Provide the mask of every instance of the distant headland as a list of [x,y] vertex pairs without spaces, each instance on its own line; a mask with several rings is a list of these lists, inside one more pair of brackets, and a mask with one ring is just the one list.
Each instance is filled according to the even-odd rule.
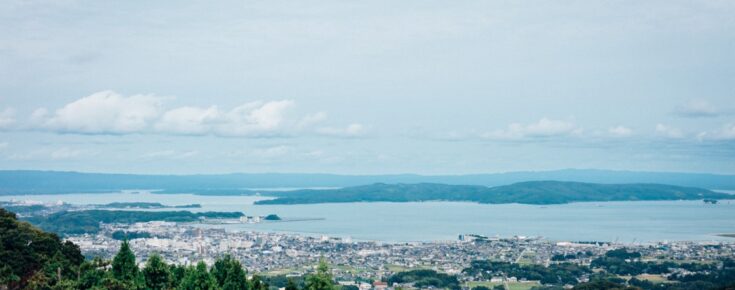
[[300,190],[280,192],[261,192],[262,195],[275,196],[275,199],[257,201],[256,204],[303,204],[359,202],[404,202],[427,201],[461,201],[491,204],[519,203],[524,204],[561,204],[575,202],[636,201],[671,200],[700,200],[735,199],[735,195],[716,192],[701,188],[656,184],[601,184],[574,182],[548,181],[519,182],[511,185],[492,187],[464,185],[453,185],[426,183],[414,184],[389,184],[379,183],[370,185],[324,190]]

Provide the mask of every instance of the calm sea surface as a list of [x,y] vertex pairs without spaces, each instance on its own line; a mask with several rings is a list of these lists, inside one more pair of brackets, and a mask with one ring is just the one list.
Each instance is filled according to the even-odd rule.
[[313,219],[317,220],[247,224],[215,225],[233,230],[290,232],[311,235],[324,235],[353,238],[357,240],[408,241],[456,240],[458,234],[469,233],[506,237],[517,235],[528,236],[541,236],[552,240],[645,242],[669,240],[728,240],[715,235],[719,233],[735,233],[735,201],[722,201],[716,205],[708,205],[700,201],[661,201],[578,203],[545,206],[512,204],[488,205],[460,202],[355,203],[302,205],[253,205],[254,201],[264,198],[252,196],[205,196],[184,194],[116,193],[93,194],[0,196],[0,200],[31,200],[49,202],[61,201],[73,204],[102,204],[112,202],[158,202],[168,205],[199,203],[204,207],[193,211],[241,211],[248,215],[277,214],[285,219]]

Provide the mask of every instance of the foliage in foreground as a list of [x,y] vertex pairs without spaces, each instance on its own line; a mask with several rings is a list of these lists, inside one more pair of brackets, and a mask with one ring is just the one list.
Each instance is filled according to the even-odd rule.
[[[248,280],[246,272],[239,261],[229,256],[219,258],[210,269],[203,261],[193,266],[168,265],[158,254],[150,256],[141,270],[137,264],[135,256],[128,242],[124,241],[112,261],[106,261],[100,258],[85,261],[78,247],[70,242],[62,242],[57,235],[44,232],[25,222],[18,221],[15,214],[0,208],[0,289],[121,289],[144,289],[157,290],[170,289],[195,290],[269,290],[269,284],[256,275]],[[334,290],[334,285],[327,262],[321,261],[315,274],[307,275],[304,289],[315,290]],[[300,288],[290,279],[286,286],[290,290],[297,290]]]

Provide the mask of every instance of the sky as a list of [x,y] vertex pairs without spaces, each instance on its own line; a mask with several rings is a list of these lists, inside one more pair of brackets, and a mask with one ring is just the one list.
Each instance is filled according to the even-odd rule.
[[0,169],[29,169],[132,173],[316,172],[350,174],[387,174],[391,173],[458,174],[586,168],[623,170],[695,172],[735,174],[735,4],[731,1],[280,1],[8,1],[0,6]]

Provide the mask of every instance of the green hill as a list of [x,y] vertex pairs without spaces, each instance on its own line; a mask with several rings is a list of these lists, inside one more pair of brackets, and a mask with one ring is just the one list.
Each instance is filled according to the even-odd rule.
[[[44,232],[26,222],[19,222],[15,214],[0,207],[0,289],[20,289],[33,282],[44,281],[56,282],[59,277],[64,278],[77,277],[79,266],[84,260],[78,246],[68,241],[62,242],[56,234]],[[48,289],[30,285],[27,289]]]
[[379,183],[370,185],[324,190],[302,190],[282,192],[262,192],[263,195],[276,196],[276,199],[259,201],[255,204],[300,204],[354,202],[402,202],[425,201],[464,201],[493,204],[510,203],[535,204],[560,204],[572,202],[662,200],[735,199],[734,195],[715,192],[706,189],[657,184],[601,184],[553,181],[532,181],[503,186],[491,187],[464,185],[453,185],[426,183],[412,184],[389,184]]

